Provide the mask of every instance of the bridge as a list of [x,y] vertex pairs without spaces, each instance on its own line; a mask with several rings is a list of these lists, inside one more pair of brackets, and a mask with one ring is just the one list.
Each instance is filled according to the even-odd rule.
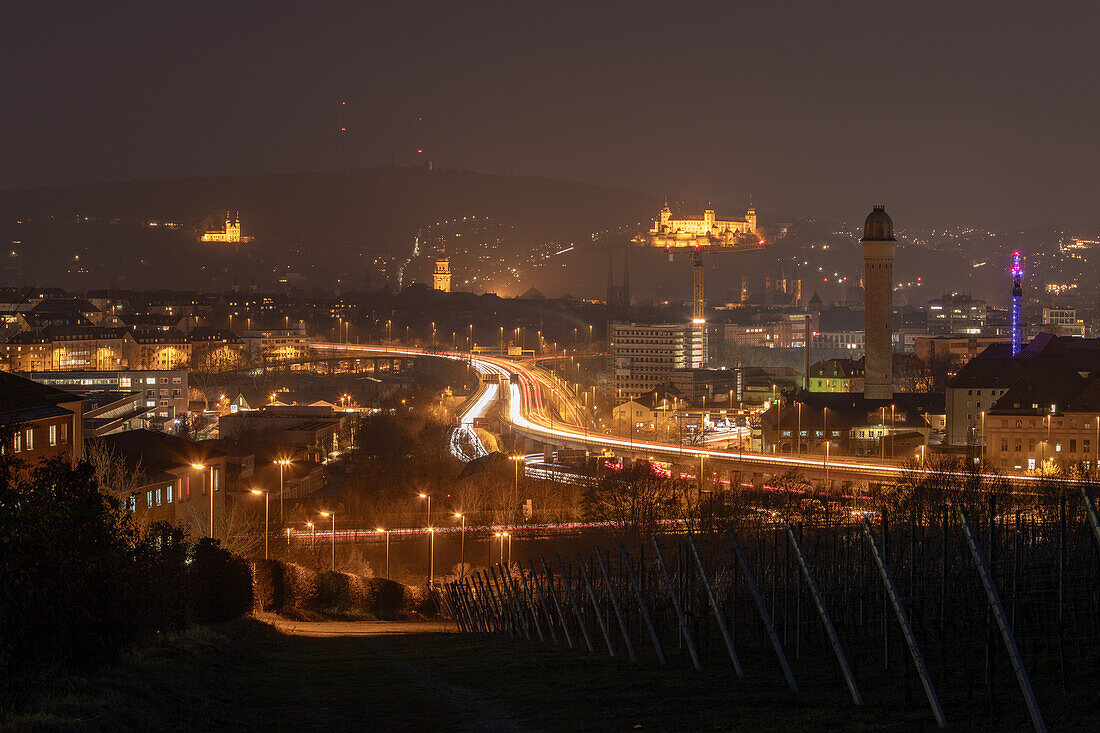
[[[451,351],[435,351],[417,348],[362,344],[319,343],[311,346],[318,353],[335,357],[442,358],[468,362],[482,377],[476,402],[478,414],[468,410],[462,417],[465,424],[482,415],[497,403],[509,431],[525,439],[529,451],[552,451],[559,448],[576,449],[620,459],[661,461],[671,464],[673,475],[696,476],[698,470],[707,481],[717,478],[732,485],[764,486],[773,478],[794,471],[811,483],[821,486],[849,483],[860,485],[894,483],[910,472],[922,472],[898,460],[881,460],[863,457],[779,455],[700,445],[683,445],[650,440],[635,440],[593,431],[585,408],[580,405],[569,386],[554,376],[527,363],[490,356]],[[1024,474],[1004,476],[1017,485],[1035,484],[1039,477]],[[487,384],[500,384],[499,393],[487,400],[482,392]]]

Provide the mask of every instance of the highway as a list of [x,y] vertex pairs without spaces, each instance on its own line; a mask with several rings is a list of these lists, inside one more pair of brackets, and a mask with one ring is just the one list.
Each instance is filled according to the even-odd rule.
[[[484,416],[497,402],[497,397],[506,398],[500,414],[515,432],[533,442],[558,447],[583,448],[592,452],[669,462],[682,466],[698,466],[701,461],[715,461],[710,470],[714,472],[720,464],[724,470],[744,472],[757,485],[768,477],[795,470],[811,481],[867,483],[894,482],[913,469],[902,462],[849,456],[824,457],[766,454],[701,445],[683,445],[650,440],[634,440],[592,431],[586,411],[566,384],[547,372],[522,362],[491,356],[413,348],[362,344],[316,343],[311,347],[320,354],[330,353],[339,358],[387,356],[444,358],[467,362],[482,376],[500,378],[502,394],[497,394],[485,384],[461,415],[462,424],[468,426],[475,418]],[[1032,484],[1040,479],[1029,475],[1007,476],[1015,484]]]

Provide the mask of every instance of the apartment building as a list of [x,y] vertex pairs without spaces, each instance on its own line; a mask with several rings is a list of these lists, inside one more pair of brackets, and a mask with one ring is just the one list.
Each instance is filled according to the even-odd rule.
[[29,372],[21,375],[36,382],[72,392],[119,392],[123,393],[138,392],[142,394],[144,408],[156,411],[149,423],[155,427],[168,429],[176,418],[184,418],[188,413],[188,372],[184,370],[121,370],[117,371],[63,371]]
[[297,328],[258,330],[245,330],[241,337],[248,352],[254,356],[258,356],[270,361],[282,361],[305,358],[310,355],[311,338],[306,334],[305,327]]
[[634,397],[649,391],[660,385],[671,383],[675,370],[704,368],[707,341],[705,327],[683,324],[644,324],[620,322],[611,322],[608,326],[608,355],[611,378],[609,384],[610,393],[617,397]]
[[83,400],[77,395],[41,384],[13,374],[0,372],[0,425],[11,434],[5,437],[3,448],[16,458],[32,465],[53,456],[70,454],[75,461],[82,457]]

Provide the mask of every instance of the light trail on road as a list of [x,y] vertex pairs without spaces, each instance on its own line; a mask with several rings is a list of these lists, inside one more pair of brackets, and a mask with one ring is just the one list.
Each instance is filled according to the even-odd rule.
[[[748,468],[772,475],[790,470],[820,472],[826,467],[838,476],[857,475],[864,481],[896,481],[908,474],[933,473],[929,468],[908,466],[899,461],[895,462],[832,456],[826,463],[823,457],[808,458],[642,440],[632,440],[616,436],[594,433],[579,424],[551,420],[542,396],[547,392],[567,402],[572,413],[578,416],[584,410],[566,389],[555,382],[556,378],[527,364],[498,357],[404,347],[392,347],[361,344],[312,344],[313,350],[398,356],[443,358],[468,362],[479,374],[499,377],[508,383],[506,420],[525,435],[553,442],[564,442],[630,453],[643,452],[666,459],[698,461],[700,457],[738,463]],[[1023,474],[981,474],[986,478],[1004,478],[1014,483],[1037,484],[1043,477]]]

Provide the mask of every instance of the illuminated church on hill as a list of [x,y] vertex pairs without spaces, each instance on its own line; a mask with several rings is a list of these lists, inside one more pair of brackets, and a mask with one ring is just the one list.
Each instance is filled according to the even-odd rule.
[[207,242],[246,243],[254,239],[250,236],[242,236],[239,212],[237,212],[236,218],[232,219],[229,212],[227,210],[226,215],[224,231],[216,230],[207,231],[200,237],[200,241]]

